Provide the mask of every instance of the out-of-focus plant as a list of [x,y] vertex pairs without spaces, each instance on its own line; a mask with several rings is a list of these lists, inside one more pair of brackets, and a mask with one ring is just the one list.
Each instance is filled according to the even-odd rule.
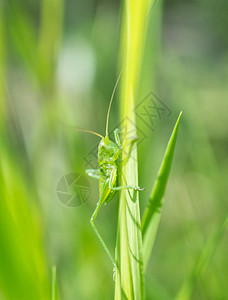
[[[8,79],[7,68],[10,63],[7,59],[10,55],[7,46],[13,44],[13,49],[19,56],[29,74],[33,80],[39,83],[41,89],[48,99],[48,93],[41,81],[45,79],[52,86],[55,70],[52,57],[56,59],[56,41],[58,37],[54,34],[57,29],[56,23],[61,29],[61,14],[62,10],[61,1],[52,1],[46,0],[42,1],[40,41],[36,40],[35,27],[28,14],[22,9],[21,4],[13,0],[0,2],[0,137],[0,212],[0,286],[0,298],[6,299],[51,299],[50,265],[48,263],[45,251],[43,231],[45,226],[41,223],[41,213],[35,177],[35,164],[29,160],[21,125],[11,97],[11,92],[8,88]],[[57,15],[52,27],[48,25],[48,14]],[[50,66],[41,73],[41,66],[45,66],[45,61],[49,62]],[[48,50],[43,49],[45,44]]]

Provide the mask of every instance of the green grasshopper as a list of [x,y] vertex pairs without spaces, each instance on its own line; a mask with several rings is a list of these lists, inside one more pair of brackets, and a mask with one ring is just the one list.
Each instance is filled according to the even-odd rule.
[[[130,185],[122,186],[118,186],[120,169],[119,162],[122,152],[122,147],[119,134],[120,134],[120,129],[115,129],[114,133],[115,143],[109,139],[108,130],[109,118],[111,106],[115,92],[117,86],[120,78],[121,73],[118,78],[114,87],[109,105],[107,116],[106,127],[106,133],[105,137],[93,131],[88,130],[84,129],[78,129],[81,131],[87,132],[95,135],[101,138],[98,148],[98,165],[99,169],[87,169],[86,172],[89,176],[94,178],[99,179],[99,200],[94,211],[90,220],[93,229],[105,250],[112,262],[115,269],[115,261],[107,247],[103,239],[97,229],[94,223],[98,213],[102,205],[108,203],[114,196],[117,191],[123,189],[132,189],[136,191],[144,190],[142,188],[135,186]],[[131,139],[130,144],[128,157],[129,157],[133,145],[136,141],[137,137]]]

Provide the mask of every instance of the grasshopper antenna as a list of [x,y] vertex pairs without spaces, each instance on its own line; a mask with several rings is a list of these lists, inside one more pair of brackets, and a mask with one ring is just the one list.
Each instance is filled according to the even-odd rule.
[[101,138],[101,139],[105,139],[103,138],[105,137],[100,134],[94,131],[82,128],[80,128],[73,126],[65,124],[61,124],[63,125],[74,129],[78,131],[83,132],[89,133],[97,136]]
[[85,132],[90,133],[99,137],[103,139],[105,138],[100,134],[93,131],[81,128],[76,128],[77,131]]
[[121,76],[123,69],[124,68],[122,68],[115,84],[112,94],[109,105],[108,110],[107,116],[106,127],[106,138],[108,135],[108,131],[109,119],[110,111],[111,107],[115,92]]

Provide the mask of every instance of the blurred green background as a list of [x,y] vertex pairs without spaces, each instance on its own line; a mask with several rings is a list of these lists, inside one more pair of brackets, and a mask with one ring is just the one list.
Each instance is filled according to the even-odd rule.
[[[51,274],[52,264],[57,266],[57,279],[60,298],[65,300],[80,299],[112,299],[114,292],[112,267],[93,231],[89,221],[98,199],[98,182],[89,178],[91,193],[85,204],[73,208],[62,203],[56,195],[57,184],[62,177],[71,173],[84,174],[89,159],[94,166],[95,160],[91,153],[100,140],[96,137],[77,132],[74,127],[86,128],[104,134],[108,104],[119,69],[119,41],[121,21],[122,3],[118,1],[24,0],[2,0],[0,4],[0,242],[0,300],[51,299]],[[156,242],[146,274],[146,289],[147,299],[174,299],[187,285],[192,293],[180,294],[179,299],[228,299],[227,223],[220,229],[228,213],[227,195],[228,191],[228,127],[227,123],[228,101],[228,70],[227,66],[228,40],[228,4],[224,1],[191,0],[171,1],[158,1],[148,16],[148,29],[137,97],[137,107],[139,138],[139,184],[147,189],[140,194],[141,212],[145,207],[171,132],[178,114],[182,110],[183,114],[171,173],[166,193],[161,222]],[[117,221],[118,196],[113,201],[102,209],[97,220],[97,225],[109,247],[114,250]],[[114,128],[120,123],[118,91],[111,110],[110,128]],[[151,106],[150,99],[161,106],[158,112]],[[150,97],[141,102],[151,91],[157,95]]]

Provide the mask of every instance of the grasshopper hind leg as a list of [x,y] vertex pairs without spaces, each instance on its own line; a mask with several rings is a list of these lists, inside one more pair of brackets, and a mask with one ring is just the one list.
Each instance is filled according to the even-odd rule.
[[115,260],[112,256],[106,244],[100,234],[94,222],[95,222],[97,215],[103,203],[105,203],[107,196],[110,192],[109,185],[109,180],[106,180],[105,184],[104,185],[103,191],[100,197],[95,210],[94,211],[90,220],[91,225],[96,235],[103,247],[112,263],[115,269],[116,266],[115,261]]
[[116,181],[117,171],[118,170],[114,167],[111,173],[111,174],[109,182],[109,189],[113,191],[116,191],[124,189],[132,189],[136,191],[140,191],[145,189],[138,186],[129,185],[123,186],[114,186],[114,182]]
[[91,217],[90,222],[93,229],[96,235],[103,247],[112,263],[115,269],[116,263],[115,265],[115,261],[107,247],[105,243],[98,230],[97,231],[97,227],[95,226],[93,217]]
[[120,186],[111,188],[109,188],[115,191],[121,190],[124,189],[132,189],[136,191],[141,191],[145,189],[146,188],[142,188],[138,186],[128,185],[124,186]]

